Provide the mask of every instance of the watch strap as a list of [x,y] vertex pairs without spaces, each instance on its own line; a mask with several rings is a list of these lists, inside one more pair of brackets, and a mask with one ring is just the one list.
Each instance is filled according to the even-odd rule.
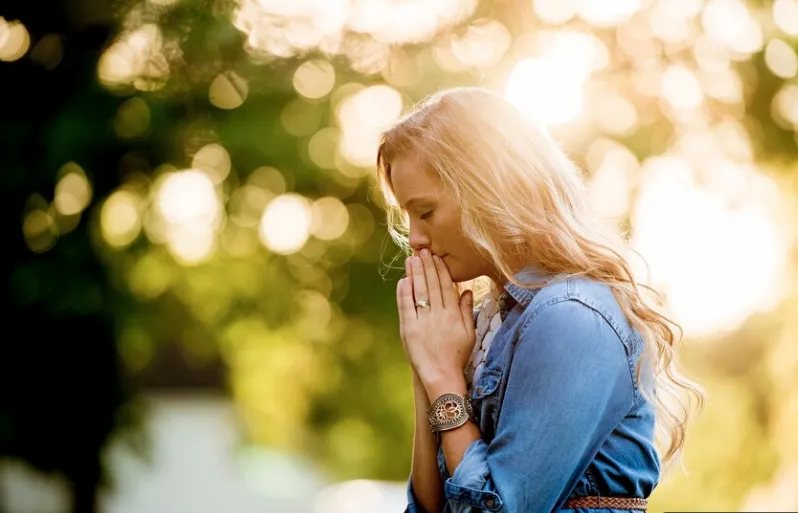
[[454,429],[461,426],[473,417],[473,409],[469,397],[451,393],[444,393],[431,404],[429,411],[429,422],[431,430],[435,433],[448,430]]

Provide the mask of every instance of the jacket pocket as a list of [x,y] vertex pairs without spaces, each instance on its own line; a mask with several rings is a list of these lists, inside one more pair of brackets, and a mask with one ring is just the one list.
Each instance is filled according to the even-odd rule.
[[486,369],[479,378],[480,378],[473,391],[472,395],[472,399],[482,400],[496,392],[501,378],[501,369],[494,368],[492,369]]
[[475,419],[474,420],[480,428],[484,440],[489,441],[493,438],[495,432],[499,409],[498,392],[502,377],[502,369],[497,367],[489,369],[485,369],[473,389],[471,396]]

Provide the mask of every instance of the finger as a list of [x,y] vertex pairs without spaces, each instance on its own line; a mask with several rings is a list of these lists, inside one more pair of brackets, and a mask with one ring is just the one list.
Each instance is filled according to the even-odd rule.
[[406,277],[406,281],[405,286],[409,287],[409,292],[414,303],[416,301],[414,286],[412,268],[412,257],[410,257],[405,259]]
[[434,254],[433,259],[437,272],[442,300],[442,304],[446,307],[448,307],[456,305],[458,300],[448,268],[442,258],[441,258]]
[[432,254],[427,249],[421,250],[421,255],[423,270],[427,286],[428,297],[432,308],[438,309],[446,306],[443,301],[441,291],[441,286],[439,282],[437,268],[432,258]]
[[462,317],[467,331],[469,335],[469,339],[472,340],[475,338],[475,329],[473,313],[473,291],[469,289],[462,294],[459,299],[459,305]]
[[422,266],[421,259],[417,256],[413,256],[411,259],[411,267],[413,287],[413,293],[416,302],[422,300],[429,300],[426,281]]
[[403,284],[399,289],[398,296],[399,307],[403,324],[404,333],[406,334],[410,323],[417,318],[416,311],[411,290],[409,286],[409,278],[405,278],[402,280]]
[[405,340],[404,325],[404,313],[402,307],[402,298],[404,283],[407,280],[403,278],[398,281],[397,286],[396,292],[397,296],[397,306],[399,322],[399,327],[400,335],[403,345]]

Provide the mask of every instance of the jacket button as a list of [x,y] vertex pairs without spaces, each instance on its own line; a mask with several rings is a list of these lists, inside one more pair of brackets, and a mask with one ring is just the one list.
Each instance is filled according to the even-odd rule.
[[494,499],[492,498],[488,498],[486,501],[486,505],[489,507],[493,507],[495,503]]
[[478,387],[477,392],[477,393],[481,395],[483,393],[483,389],[482,387]]

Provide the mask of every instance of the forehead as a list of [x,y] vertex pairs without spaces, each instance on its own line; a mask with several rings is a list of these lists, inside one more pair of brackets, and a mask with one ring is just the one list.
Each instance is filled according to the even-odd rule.
[[407,202],[416,199],[435,199],[438,195],[440,188],[440,180],[421,159],[413,155],[399,155],[391,163],[391,184],[397,200],[403,208],[407,206]]

